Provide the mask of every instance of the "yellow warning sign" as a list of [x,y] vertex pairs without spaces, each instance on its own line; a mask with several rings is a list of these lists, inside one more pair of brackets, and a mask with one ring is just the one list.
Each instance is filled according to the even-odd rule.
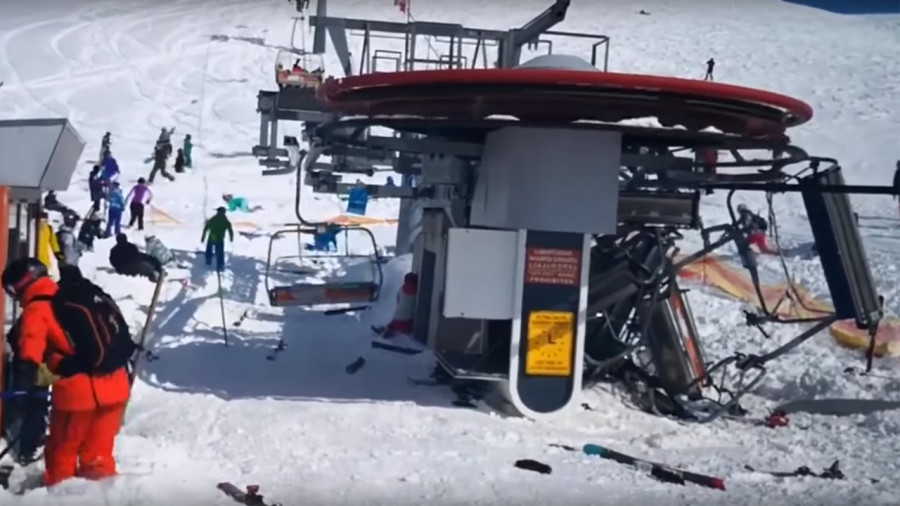
[[549,311],[533,311],[529,313],[527,328],[526,374],[542,376],[568,376],[572,374],[572,354],[574,338],[574,324],[575,314],[571,312]]

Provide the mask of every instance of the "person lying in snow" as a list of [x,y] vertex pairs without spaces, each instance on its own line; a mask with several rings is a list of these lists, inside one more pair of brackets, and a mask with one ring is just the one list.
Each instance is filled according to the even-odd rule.
[[761,254],[776,254],[778,253],[767,245],[766,232],[768,225],[765,219],[749,210],[745,204],[741,204],[737,206],[738,215],[738,223],[740,227],[747,231],[747,240],[750,246],[756,246]]
[[79,215],[75,211],[59,201],[54,191],[49,191],[44,199],[43,206],[46,211],[53,211],[58,212],[62,215],[64,219],[68,216],[73,215],[77,217]]
[[163,267],[174,260],[174,254],[164,245],[160,239],[153,235],[148,235],[145,239],[146,244],[145,249],[146,253],[155,258]]
[[227,205],[228,211],[231,212],[239,211],[251,213],[262,209],[262,206],[258,205],[250,207],[248,201],[245,197],[236,196],[231,194],[223,194],[223,199]]
[[134,244],[129,242],[125,234],[118,234],[116,237],[116,245],[111,249],[109,259],[111,265],[117,273],[128,276],[138,276],[145,277],[152,282],[157,282],[162,272],[162,266],[158,260],[149,254],[143,253]]

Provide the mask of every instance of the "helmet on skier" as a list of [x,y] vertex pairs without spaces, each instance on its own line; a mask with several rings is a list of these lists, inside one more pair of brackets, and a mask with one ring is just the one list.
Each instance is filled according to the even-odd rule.
[[138,184],[146,184],[146,179],[142,177],[141,176],[138,180]]
[[68,227],[75,227],[79,220],[78,214],[70,213],[65,213],[63,219],[63,224]]
[[4,270],[2,274],[2,284],[5,292],[15,299],[19,299],[23,295],[25,290],[35,281],[40,278],[48,276],[48,272],[46,266],[36,258],[30,257],[14,260]]
[[127,235],[123,233],[120,233],[116,235],[116,240],[117,244],[123,244],[128,242],[128,240]]
[[749,208],[744,204],[742,203],[737,206],[737,211],[740,213],[749,212]]

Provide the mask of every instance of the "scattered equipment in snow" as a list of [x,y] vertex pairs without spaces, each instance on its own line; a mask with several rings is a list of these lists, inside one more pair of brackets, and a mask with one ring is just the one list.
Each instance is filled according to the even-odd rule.
[[249,506],[280,506],[280,504],[272,504],[264,502],[263,496],[258,494],[259,490],[259,485],[248,485],[244,492],[231,483],[227,482],[221,482],[216,487],[237,502]]
[[[726,486],[723,479],[670,467],[666,465],[630,456],[596,444],[585,444],[582,449],[583,454],[590,456],[596,456],[623,464],[632,466],[638,469],[649,472],[651,477],[663,482],[683,485],[691,483],[705,487],[724,491]],[[558,444],[552,444],[549,446],[569,451],[578,451],[575,447]]]
[[515,467],[525,470],[536,472],[542,474],[552,474],[552,469],[549,465],[530,459],[520,459],[522,460],[517,460],[514,464]]
[[776,410],[787,414],[801,412],[818,415],[839,416],[866,415],[881,411],[896,410],[900,409],[900,401],[872,399],[826,398],[821,399],[812,399],[796,400],[780,405]]
[[[749,465],[743,466],[747,471],[766,474],[776,477],[782,478],[795,477],[812,477],[831,480],[842,480],[846,478],[843,472],[840,468],[839,460],[835,460],[829,467],[818,473],[812,471],[806,466],[802,466],[793,471],[786,472],[772,471],[761,471],[756,469]],[[879,482],[879,480],[871,478],[867,480],[874,484]]]

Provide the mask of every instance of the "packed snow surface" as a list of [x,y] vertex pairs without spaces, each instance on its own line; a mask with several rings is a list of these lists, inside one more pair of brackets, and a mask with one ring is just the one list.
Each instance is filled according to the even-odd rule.
[[[59,198],[79,211],[88,207],[86,176],[107,130],[127,187],[151,168],[144,162],[161,127],[176,126],[175,144],[188,132],[194,136],[194,170],[153,184],[153,205],[178,223],[157,212],[145,233],[128,232],[142,246],[144,234],[155,234],[176,251],[178,262],[164,288],[150,344],[159,358],[145,364],[115,448],[122,476],[100,483],[73,480],[52,491],[37,490],[18,498],[0,491],[0,504],[77,505],[231,504],[214,486],[221,481],[260,485],[267,499],[285,504],[898,504],[900,412],[851,417],[794,415],[788,428],[773,429],[724,419],[702,427],[637,412],[609,387],[583,393],[590,408],[542,423],[452,407],[445,389],[410,386],[407,377],[428,375],[432,361],[370,350],[368,325],[386,322],[409,257],[401,257],[384,266],[386,301],[367,313],[333,316],[268,306],[263,286],[269,233],[293,219],[293,175],[264,178],[249,151],[258,138],[256,90],[274,89],[273,66],[279,47],[290,46],[292,5],[276,0],[92,1],[6,0],[0,10],[0,118],[69,117],[89,142],[70,189]],[[844,16],[780,1],[576,0],[559,29],[611,35],[610,70],[702,78],[707,58],[715,57],[717,80],[794,95],[815,107],[814,121],[792,132],[793,140],[811,153],[839,158],[851,183],[889,184],[900,144],[900,15]],[[890,359],[880,360],[872,376],[845,373],[844,368],[863,366],[861,353],[842,349],[824,332],[802,348],[772,364],[765,383],[743,403],[757,421],[781,401],[815,397],[898,398],[900,367]],[[797,327],[779,327],[770,340],[744,325],[739,304],[699,288],[690,295],[709,357],[770,349],[800,332]],[[889,314],[899,314],[897,204],[887,196],[855,198],[871,264]],[[458,2],[415,0],[414,17],[491,28],[517,27],[545,9],[550,1]],[[660,483],[632,468],[550,448],[550,442],[579,446],[588,442],[725,478],[727,492]],[[237,193],[263,209],[247,215],[230,214],[240,231],[229,249],[220,308],[218,280],[198,255],[203,221],[221,203],[222,193]],[[116,297],[136,328],[142,324],[152,288],[147,282],[112,274],[106,258],[112,241],[104,241],[82,260],[86,274]],[[810,240],[802,205],[791,196],[775,199],[782,239],[789,245]],[[332,1],[332,15],[400,21],[404,19],[389,0]],[[823,468],[840,458],[847,480],[778,479],[744,469]],[[796,280],[818,295],[828,294],[816,260],[788,260]],[[313,219],[341,214],[342,201],[304,189],[304,212]],[[702,213],[707,224],[723,220],[724,194],[705,199]],[[514,469],[513,462],[528,457],[553,466],[551,476]],[[393,226],[373,227],[379,248],[389,253],[395,236]],[[380,200],[370,204],[370,216],[395,217],[398,203]],[[297,241],[290,236],[276,243],[276,256],[296,255]],[[345,366],[361,355],[369,362],[355,376],[344,373]],[[288,346],[273,362],[265,358],[282,335]],[[738,195],[753,208],[764,211],[762,196]],[[365,241],[350,238],[351,251],[366,254]],[[41,472],[38,464],[13,476],[13,481]],[[298,125],[282,124],[283,134],[298,134]],[[285,282],[291,273],[278,270],[272,280]],[[230,346],[223,345],[223,311]],[[329,55],[327,69],[339,68]],[[763,267],[778,275],[775,263]]]

